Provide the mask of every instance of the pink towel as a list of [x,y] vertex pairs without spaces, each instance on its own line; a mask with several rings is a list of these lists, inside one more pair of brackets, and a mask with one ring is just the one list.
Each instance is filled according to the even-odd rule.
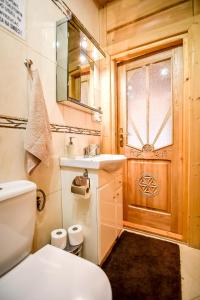
[[49,121],[43,93],[38,71],[34,70],[31,75],[32,75],[31,89],[30,98],[29,109],[29,113],[25,136],[24,147],[27,152],[27,156],[26,167],[28,173],[30,174],[34,169],[36,167],[42,162],[48,166],[51,146],[51,133]]

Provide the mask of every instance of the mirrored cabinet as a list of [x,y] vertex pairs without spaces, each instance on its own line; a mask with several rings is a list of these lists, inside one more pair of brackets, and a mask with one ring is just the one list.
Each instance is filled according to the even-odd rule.
[[106,56],[96,41],[82,25],[76,17],[72,15],[70,21],[66,18],[58,22],[57,23],[57,41],[56,45],[57,63],[57,79],[56,77],[57,85],[57,101],[65,104],[71,102],[90,109],[92,110],[101,112],[100,93],[100,71]]

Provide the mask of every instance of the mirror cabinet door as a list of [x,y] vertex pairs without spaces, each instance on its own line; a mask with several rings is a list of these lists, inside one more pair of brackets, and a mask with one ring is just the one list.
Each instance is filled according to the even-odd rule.
[[76,100],[83,104],[87,105],[91,105],[90,99],[92,98],[92,89],[93,91],[92,81],[94,65],[87,52],[88,43],[86,38],[80,30],[73,25],[74,24],[68,23],[68,46],[69,44],[68,51],[68,97]]
[[67,21],[66,18],[64,22],[61,21],[57,23],[57,101],[61,101],[65,103],[66,100],[97,110],[100,110],[100,65],[101,61],[104,57],[94,44],[78,26],[73,20]]

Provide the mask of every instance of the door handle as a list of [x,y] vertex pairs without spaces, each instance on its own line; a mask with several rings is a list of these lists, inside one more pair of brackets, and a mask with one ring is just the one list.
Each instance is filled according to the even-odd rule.
[[119,128],[119,145],[120,147],[124,147],[124,141],[123,128]]
[[119,141],[120,147],[124,147],[124,141],[123,134],[120,134],[119,139]]

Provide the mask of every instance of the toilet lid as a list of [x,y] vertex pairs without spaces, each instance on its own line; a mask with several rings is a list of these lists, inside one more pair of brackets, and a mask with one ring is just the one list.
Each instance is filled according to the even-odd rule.
[[0,278],[0,299],[7,300],[56,300],[54,299],[63,300],[111,300],[112,298],[110,285],[106,275],[99,267],[88,261],[50,245],[45,246],[34,254],[31,255],[16,267],[5,275]]

